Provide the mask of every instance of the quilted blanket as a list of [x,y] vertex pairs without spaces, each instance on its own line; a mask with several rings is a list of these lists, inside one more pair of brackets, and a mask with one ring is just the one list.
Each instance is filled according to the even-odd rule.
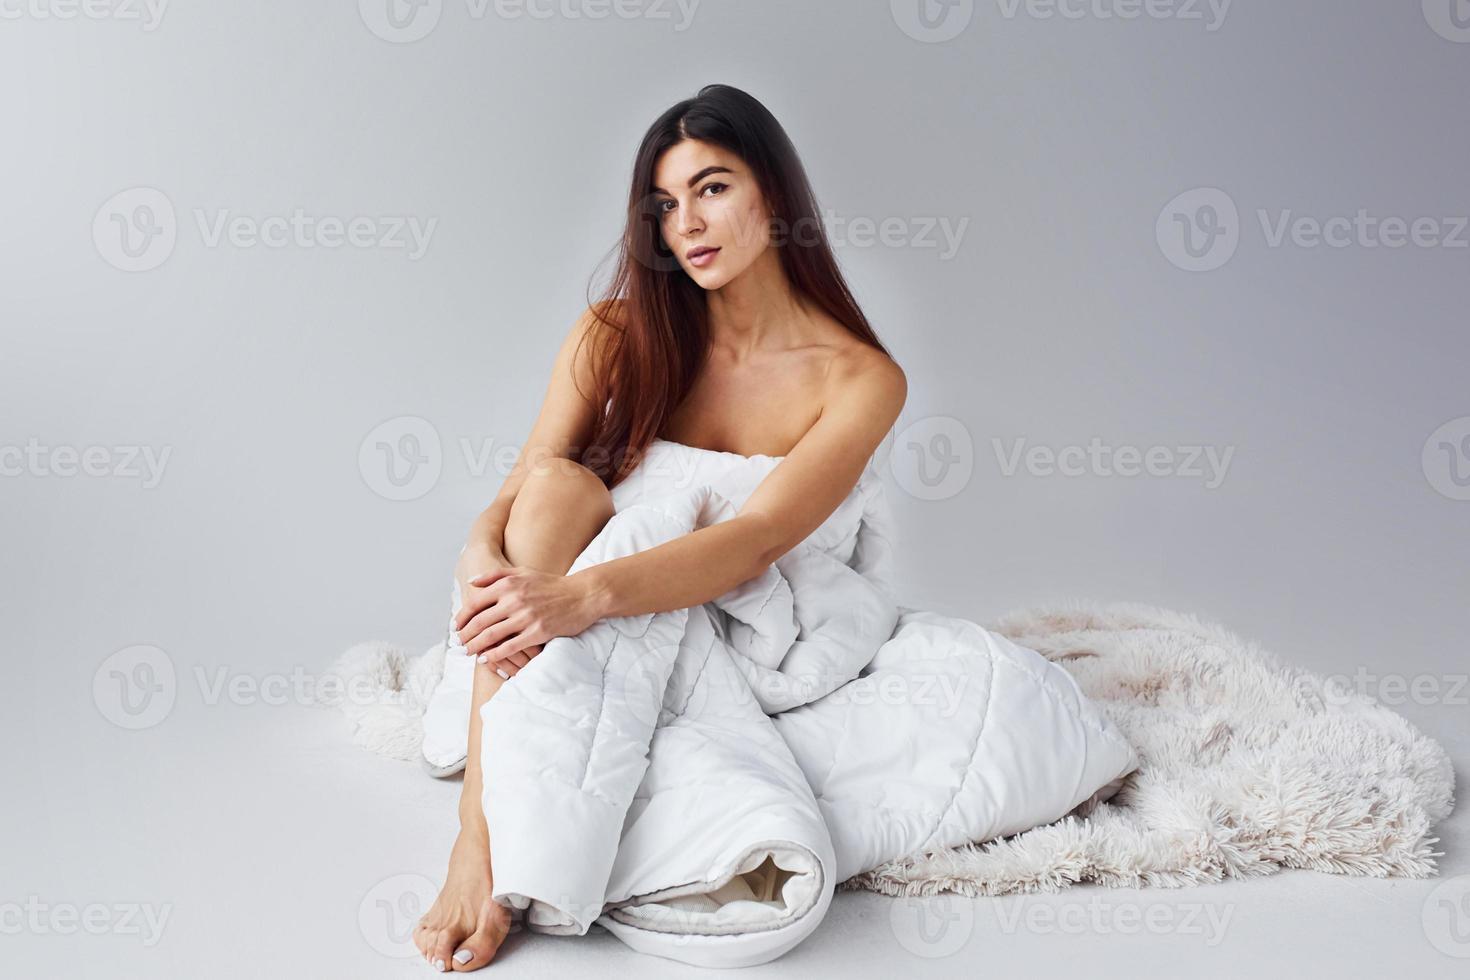
[[[484,705],[482,760],[496,899],[509,906],[530,931],[581,935],[597,923],[634,949],[700,966],[735,967],[765,963],[792,948],[819,926],[839,882],[894,860],[1009,835],[1051,822],[1112,792],[1139,763],[1130,744],[1066,671],[1034,651],[971,621],[900,605],[891,580],[894,537],[878,467],[872,459],[852,492],[819,528],[760,575],[700,607],[599,621],[577,636],[555,638]],[[572,571],[642,550],[732,516],[782,457],[725,453],[656,439],[637,470],[613,491],[615,514],[578,558]],[[446,634],[444,675],[424,713],[423,761],[438,775],[463,768],[473,666],[451,631]]]

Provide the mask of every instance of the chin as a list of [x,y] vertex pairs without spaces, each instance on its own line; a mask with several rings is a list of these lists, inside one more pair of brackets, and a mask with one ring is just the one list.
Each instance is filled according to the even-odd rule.
[[713,291],[721,288],[729,282],[731,277],[716,274],[696,281],[701,287],[707,291]]
[[682,266],[686,273],[701,287],[707,291],[716,290],[728,284],[751,265],[747,262],[739,268],[734,268],[733,257],[722,254],[714,267],[697,268],[686,265]]
[[732,277],[722,270],[708,269],[686,268],[686,272],[694,282],[706,291],[718,289],[728,283]]

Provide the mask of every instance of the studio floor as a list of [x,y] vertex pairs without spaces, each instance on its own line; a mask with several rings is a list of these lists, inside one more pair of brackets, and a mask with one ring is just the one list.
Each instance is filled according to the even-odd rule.
[[[400,955],[424,890],[438,883],[454,832],[458,780],[434,781],[412,764],[385,760],[351,744],[344,719],[335,710],[291,704],[274,706],[239,692],[228,707],[204,704],[200,690],[183,680],[168,724],[87,741],[88,751],[59,765],[21,767],[22,791],[7,800],[5,822],[45,830],[32,847],[17,833],[6,833],[5,900],[21,907],[33,893],[46,907],[8,911],[1,943],[6,976],[251,978],[265,976],[412,977],[433,972],[416,957]],[[1004,898],[896,900],[870,893],[839,892],[824,923],[805,943],[762,970],[769,976],[1047,976],[1077,973],[1108,977],[1352,977],[1383,971],[1414,978],[1462,976],[1470,950],[1470,902],[1445,882],[1470,873],[1464,807],[1440,827],[1443,877],[1435,880],[1373,880],[1304,872],[1176,890],[1075,887],[1059,894]],[[513,933],[489,971],[511,977],[631,976],[685,978],[705,971],[635,953],[598,927],[582,938]],[[1468,750],[1463,731],[1437,730],[1463,772]],[[88,904],[101,902],[108,912],[93,911],[99,935],[78,924]],[[75,914],[56,914],[69,901]]]

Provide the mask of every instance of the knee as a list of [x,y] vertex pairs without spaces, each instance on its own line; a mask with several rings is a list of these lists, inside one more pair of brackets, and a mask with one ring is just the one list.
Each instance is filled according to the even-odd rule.
[[571,513],[584,513],[604,520],[612,515],[614,508],[610,492],[599,477],[583,465],[564,458],[558,458],[530,465],[513,505],[513,511],[553,512],[564,517]]

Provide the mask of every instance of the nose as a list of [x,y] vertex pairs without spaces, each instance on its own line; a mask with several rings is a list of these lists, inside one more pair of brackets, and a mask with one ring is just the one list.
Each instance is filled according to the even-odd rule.
[[697,204],[692,201],[677,208],[675,214],[675,227],[678,234],[683,237],[688,237],[704,230],[704,223]]

